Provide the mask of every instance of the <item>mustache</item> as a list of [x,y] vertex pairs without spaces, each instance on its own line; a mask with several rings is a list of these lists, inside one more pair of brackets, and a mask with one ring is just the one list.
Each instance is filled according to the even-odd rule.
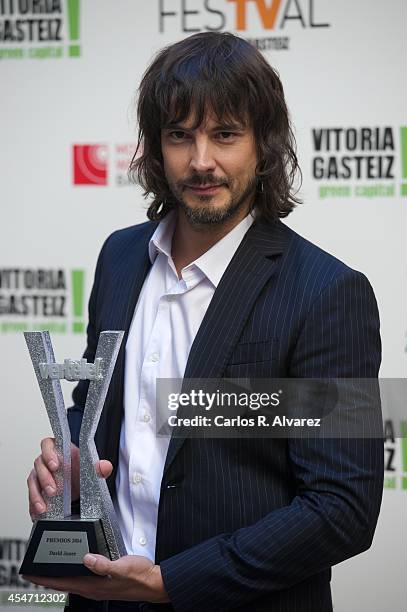
[[185,186],[186,185],[194,187],[219,186],[224,185],[228,186],[228,182],[226,178],[218,177],[212,174],[201,175],[195,174],[184,179],[179,185]]

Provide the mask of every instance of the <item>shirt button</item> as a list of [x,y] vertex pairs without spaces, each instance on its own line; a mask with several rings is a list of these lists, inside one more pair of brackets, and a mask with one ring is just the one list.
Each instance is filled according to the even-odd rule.
[[157,353],[152,353],[150,356],[150,360],[153,362],[158,362],[159,358],[159,354]]
[[145,546],[147,543],[147,539],[143,536],[139,538],[139,541],[140,545]]
[[133,476],[133,483],[136,484],[137,484],[141,483],[142,479],[142,477],[140,473],[135,473]]
[[150,421],[151,420],[151,416],[147,413],[145,415],[144,413],[143,419],[145,423],[146,421],[146,423]]

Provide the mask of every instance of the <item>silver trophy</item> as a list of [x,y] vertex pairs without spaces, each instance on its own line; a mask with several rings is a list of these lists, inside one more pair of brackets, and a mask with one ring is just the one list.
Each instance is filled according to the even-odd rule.
[[[113,561],[127,554],[106,482],[96,474],[95,465],[99,459],[94,441],[94,437],[100,417],[124,333],[123,331],[105,331],[100,334],[94,363],[87,363],[85,359],[77,361],[66,358],[62,364],[56,363],[49,332],[24,332],[25,338],[55,439],[56,450],[60,458],[60,466],[56,474],[57,494],[47,499],[47,511],[34,523],[25,556],[20,570],[21,574],[54,576],[93,575],[82,563],[83,556],[89,552],[102,554]],[[71,515],[71,477],[70,432],[61,388],[60,379],[75,381],[90,380],[79,439],[80,463],[80,516]]]

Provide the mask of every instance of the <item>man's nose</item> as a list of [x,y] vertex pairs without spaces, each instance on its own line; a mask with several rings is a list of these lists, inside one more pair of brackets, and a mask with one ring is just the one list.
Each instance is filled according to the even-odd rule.
[[195,141],[193,148],[190,162],[190,166],[192,170],[199,173],[210,172],[214,171],[216,167],[216,162],[214,158],[213,151],[210,141],[206,138],[200,138]]

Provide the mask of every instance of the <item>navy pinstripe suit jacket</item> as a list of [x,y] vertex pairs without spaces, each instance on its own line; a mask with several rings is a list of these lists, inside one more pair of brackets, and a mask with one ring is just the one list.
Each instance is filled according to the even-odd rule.
[[[159,605],[158,610],[269,610],[273,612],[328,612],[332,610],[330,590],[331,566],[370,547],[382,497],[383,443],[378,439],[171,439],[162,480],[158,519],[156,555],[173,606]],[[306,240],[279,221],[272,223],[256,221],[246,234],[216,290],[189,354],[185,377],[377,377],[381,358],[378,312],[374,294],[366,278]],[[149,222],[113,233],[105,243],[99,258],[89,305],[88,343],[84,356],[93,362],[99,332],[103,330],[125,329],[127,334],[137,299],[150,265],[147,246],[156,224]],[[123,397],[124,354],[121,350],[96,436],[99,455],[117,464]],[[75,405],[68,411],[73,440],[77,442],[87,386],[81,381],[73,393]],[[108,484],[114,496],[114,473]]]

